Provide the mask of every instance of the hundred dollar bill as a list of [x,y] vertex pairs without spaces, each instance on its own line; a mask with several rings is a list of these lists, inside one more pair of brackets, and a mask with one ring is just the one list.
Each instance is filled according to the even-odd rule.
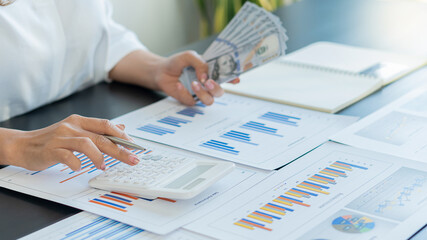
[[[208,48],[202,56],[207,63],[209,68],[208,72],[209,78],[214,80],[219,84],[233,80],[242,73],[274,59],[284,54],[286,49],[286,42],[287,40],[286,31],[281,24],[280,19],[267,11],[250,2],[246,2],[241,9],[214,41]],[[183,70],[180,80],[187,89],[193,94],[191,87],[191,83],[198,80],[194,69],[190,67]]]
[[[274,59],[279,56],[283,55],[286,48],[280,40],[280,33],[273,33],[256,42],[247,44],[234,50],[232,50],[221,55],[208,60],[207,61],[209,67],[208,76],[219,84],[231,81],[238,77],[242,73]],[[184,70],[180,78],[180,80],[185,87],[189,90],[191,94],[194,94],[191,88],[191,83],[194,81],[198,81],[194,68],[189,67]]]

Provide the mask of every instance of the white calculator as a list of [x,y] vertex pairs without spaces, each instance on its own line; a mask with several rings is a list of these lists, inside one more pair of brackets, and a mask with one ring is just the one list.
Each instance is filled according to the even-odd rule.
[[233,170],[234,164],[230,162],[212,160],[195,158],[174,154],[168,154],[166,153],[161,155],[157,154],[139,155],[140,163],[135,166],[130,166],[126,164],[122,163],[114,167],[95,177],[89,181],[90,186],[109,191],[115,191],[150,199],[154,199],[158,197],[177,199],[188,199],[197,195],[227,174]]

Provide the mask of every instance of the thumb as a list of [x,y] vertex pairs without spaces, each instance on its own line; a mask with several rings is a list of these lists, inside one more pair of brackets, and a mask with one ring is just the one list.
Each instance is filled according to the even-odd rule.
[[196,73],[198,79],[203,82],[207,80],[208,76],[208,65],[202,57],[194,51],[187,51],[180,54],[179,55],[179,64],[181,68],[182,69],[189,66],[193,67],[195,69]]

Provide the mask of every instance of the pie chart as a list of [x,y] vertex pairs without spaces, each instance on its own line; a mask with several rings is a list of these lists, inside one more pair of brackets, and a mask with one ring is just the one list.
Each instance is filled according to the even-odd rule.
[[347,233],[363,233],[371,231],[375,226],[375,222],[371,219],[368,217],[360,215],[346,215],[338,217],[332,221],[332,225],[336,230]]

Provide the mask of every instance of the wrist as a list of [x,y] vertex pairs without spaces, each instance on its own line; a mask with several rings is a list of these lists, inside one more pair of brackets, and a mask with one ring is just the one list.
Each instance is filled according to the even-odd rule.
[[166,58],[159,56],[146,50],[138,50],[131,53],[126,56],[121,60],[116,65],[109,73],[110,78],[118,81],[137,85],[155,90],[159,90],[160,89],[157,82],[158,77],[167,62]]
[[21,158],[19,157],[21,150],[18,148],[23,147],[19,142],[20,136],[22,136],[24,132],[22,131],[10,129],[2,128],[0,128],[0,164],[3,165],[8,165],[21,166],[20,162],[19,162]]
[[163,74],[167,66],[168,62],[168,58],[163,57],[159,56],[153,54],[153,61],[150,61],[150,70],[149,79],[151,79],[152,84],[151,89],[159,91],[160,90],[162,90],[159,83],[162,78],[162,74]]

